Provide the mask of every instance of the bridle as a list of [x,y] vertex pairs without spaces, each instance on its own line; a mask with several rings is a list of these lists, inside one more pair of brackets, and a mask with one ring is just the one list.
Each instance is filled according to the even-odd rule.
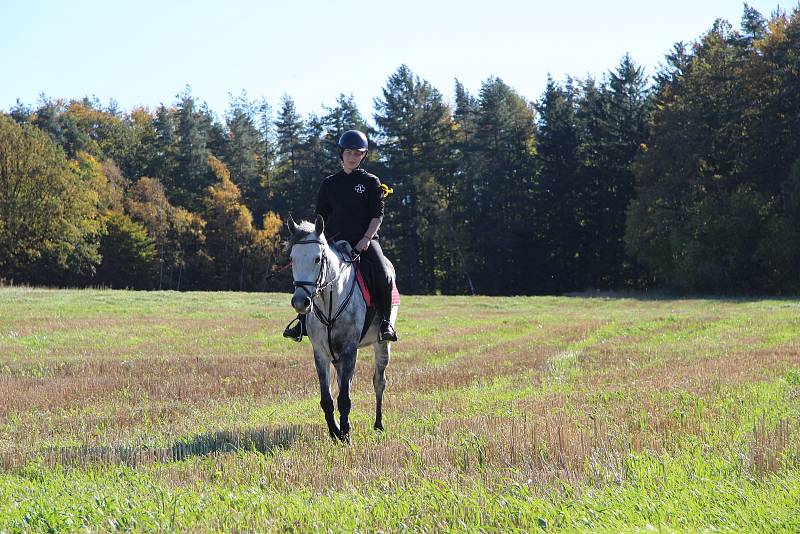
[[[314,282],[306,281],[293,281],[293,287],[302,289],[312,301],[320,294],[322,290],[334,282],[338,278],[338,274],[331,282],[325,283],[324,279],[327,268],[328,260],[323,241],[316,239],[306,239],[295,242],[294,245],[305,244],[319,244],[322,248],[322,258],[320,262],[320,269],[318,277]],[[307,288],[313,287],[313,292]]]
[[[358,261],[359,256],[357,253],[351,260],[343,259],[342,266],[332,280],[325,282],[325,276],[329,262],[327,255],[325,243],[318,239],[306,239],[297,241],[293,245],[306,244],[319,244],[322,249],[322,256],[319,274],[314,282],[306,281],[293,281],[294,287],[302,289],[310,299],[314,313],[320,321],[326,328],[330,353],[334,363],[338,363],[338,358],[335,353],[332,344],[332,331],[335,321],[339,318],[350,301],[357,283],[355,275],[346,297],[339,306],[335,314],[332,309],[333,301],[333,289],[330,290],[328,298],[328,311],[327,316],[319,306],[314,306],[314,299],[320,295],[323,291],[337,281],[346,267]],[[308,288],[312,287],[313,291]]]
[[[325,248],[326,243],[318,239],[305,239],[295,242],[292,246],[300,244],[319,244],[322,248],[322,255],[319,274],[314,282],[304,281],[293,281],[293,287],[303,289],[312,301],[324,290],[337,281],[344,269],[349,265],[358,262],[360,254],[356,253],[349,259],[342,258],[342,266],[339,271],[333,279],[327,282],[323,281],[327,270],[328,262],[329,262]],[[308,287],[315,288],[312,292]]]

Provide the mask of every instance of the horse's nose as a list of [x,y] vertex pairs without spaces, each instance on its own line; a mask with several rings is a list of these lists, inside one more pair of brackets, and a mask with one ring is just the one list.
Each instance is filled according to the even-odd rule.
[[305,313],[311,305],[311,299],[307,296],[300,294],[295,294],[292,296],[291,303],[292,307],[299,313]]

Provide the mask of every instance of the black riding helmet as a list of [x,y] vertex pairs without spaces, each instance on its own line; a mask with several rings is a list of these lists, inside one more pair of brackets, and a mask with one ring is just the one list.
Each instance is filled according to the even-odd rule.
[[344,149],[358,150],[363,152],[365,156],[368,149],[368,140],[365,134],[358,130],[348,130],[341,135],[338,142],[339,154],[341,160]]

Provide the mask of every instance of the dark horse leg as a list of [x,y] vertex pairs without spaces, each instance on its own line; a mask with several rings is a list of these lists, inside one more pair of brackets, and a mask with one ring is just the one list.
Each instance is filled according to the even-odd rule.
[[315,351],[315,364],[319,379],[321,396],[320,405],[324,413],[325,418],[331,438],[335,440],[342,440],[342,434],[340,429],[336,422],[334,414],[334,405],[330,390],[330,363],[328,359]]
[[357,348],[341,353],[339,361],[336,365],[339,384],[338,407],[340,418],[341,440],[348,443],[350,442],[350,432],[349,415],[351,407],[350,391],[352,379],[354,374],[357,356]]
[[389,342],[379,342],[374,344],[375,362],[373,379],[373,383],[376,399],[376,412],[374,425],[374,429],[380,431],[384,430],[382,423],[382,401],[383,393],[387,383],[385,371],[390,359],[390,346]]

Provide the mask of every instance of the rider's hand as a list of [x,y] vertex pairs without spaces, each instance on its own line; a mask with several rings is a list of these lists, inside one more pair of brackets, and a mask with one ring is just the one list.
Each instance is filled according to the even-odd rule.
[[370,245],[370,240],[365,237],[361,237],[363,238],[357,243],[355,248],[358,253],[362,253],[368,249]]

